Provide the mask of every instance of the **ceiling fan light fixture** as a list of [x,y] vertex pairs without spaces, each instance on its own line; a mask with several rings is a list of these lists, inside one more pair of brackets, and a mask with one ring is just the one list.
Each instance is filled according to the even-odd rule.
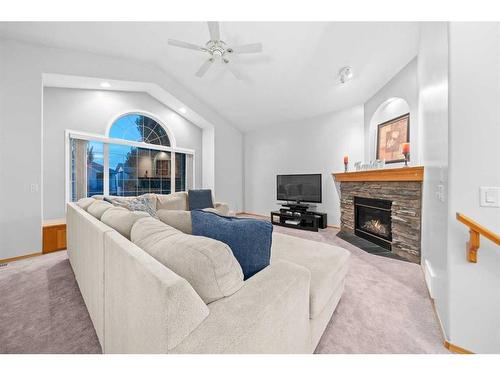
[[227,64],[231,61],[227,57],[233,54],[249,54],[262,52],[262,43],[257,43],[238,45],[229,47],[221,38],[220,33],[220,26],[218,22],[208,22],[208,26],[210,35],[210,40],[206,43],[204,47],[194,44],[173,39],[168,39],[168,44],[172,46],[194,50],[208,54],[208,59],[203,63],[195,74],[199,78],[203,77],[209,68],[213,65],[214,61],[223,62],[237,79],[241,79],[241,75],[232,64]]
[[353,78],[353,71],[351,67],[349,66],[345,66],[339,70],[338,78],[339,78],[340,83],[345,84],[345,83]]

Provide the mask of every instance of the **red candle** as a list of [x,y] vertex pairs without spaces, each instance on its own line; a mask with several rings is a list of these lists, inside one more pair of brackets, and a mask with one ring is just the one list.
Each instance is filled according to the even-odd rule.
[[348,159],[349,160],[347,155],[345,156],[344,156],[343,160],[345,165],[349,164],[348,163]]
[[408,154],[410,151],[410,143],[403,143],[402,146],[402,154]]

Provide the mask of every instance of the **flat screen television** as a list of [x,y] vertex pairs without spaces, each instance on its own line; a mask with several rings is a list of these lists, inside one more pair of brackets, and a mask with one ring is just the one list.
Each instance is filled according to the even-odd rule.
[[284,201],[315,203],[322,203],[322,174],[294,174],[292,175],[277,175],[277,200]]

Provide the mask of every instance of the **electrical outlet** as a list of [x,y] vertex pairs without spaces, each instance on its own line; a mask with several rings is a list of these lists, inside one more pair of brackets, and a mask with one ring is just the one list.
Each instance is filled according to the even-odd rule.
[[33,184],[30,185],[30,192],[33,193],[38,192],[39,187],[38,184],[33,183]]

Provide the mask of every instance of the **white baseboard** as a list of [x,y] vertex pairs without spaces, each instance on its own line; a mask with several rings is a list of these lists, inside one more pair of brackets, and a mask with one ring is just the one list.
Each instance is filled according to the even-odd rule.
[[434,286],[436,275],[430,263],[426,258],[422,266],[424,274],[425,281],[429,292],[430,297],[435,300],[435,290]]

